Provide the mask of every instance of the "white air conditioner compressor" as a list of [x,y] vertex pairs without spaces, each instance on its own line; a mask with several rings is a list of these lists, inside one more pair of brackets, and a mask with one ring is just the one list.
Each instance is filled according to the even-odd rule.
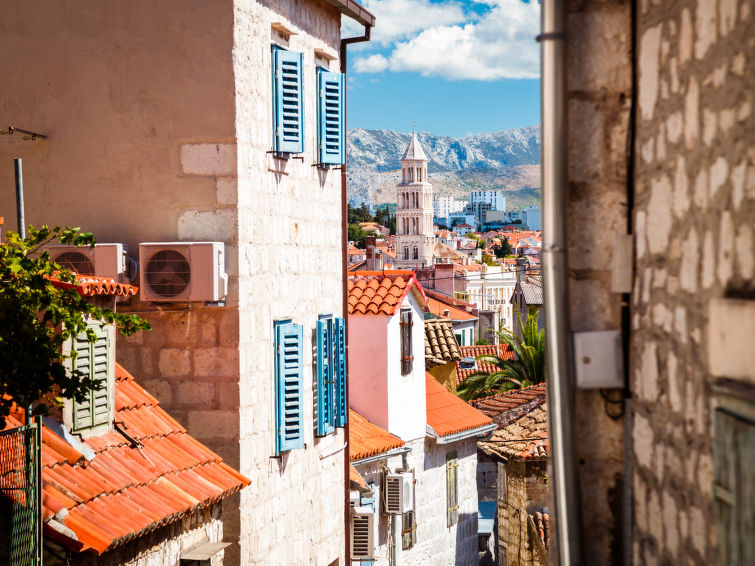
[[224,246],[223,242],[153,242],[139,244],[140,285],[139,290],[141,300],[155,302],[218,302],[226,298],[228,279],[225,271]]
[[120,243],[97,243],[94,247],[66,245],[50,245],[45,247],[53,261],[81,275],[89,275],[112,278],[119,283],[128,283],[136,274],[136,262],[127,257],[127,245]]
[[386,514],[402,514],[414,509],[414,489],[413,484],[414,478],[412,472],[399,472],[395,473],[389,473],[385,476],[384,499],[384,508]]

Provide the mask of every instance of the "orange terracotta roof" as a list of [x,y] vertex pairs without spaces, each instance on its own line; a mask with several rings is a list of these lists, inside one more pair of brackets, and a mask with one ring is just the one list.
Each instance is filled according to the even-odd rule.
[[473,374],[478,372],[491,373],[498,369],[491,364],[485,362],[477,361],[475,368],[467,369],[462,368],[461,365],[466,357],[476,358],[482,355],[496,355],[505,360],[513,359],[513,352],[509,346],[505,344],[497,345],[462,346],[460,347],[462,360],[456,363],[457,371],[457,385],[461,384],[468,377]]
[[410,291],[414,292],[422,307],[427,307],[427,298],[422,287],[413,271],[403,270],[387,270],[385,271],[358,271],[349,276],[348,293],[349,314],[370,314],[393,315]]
[[406,443],[398,437],[372,423],[362,416],[353,410],[349,408],[349,433],[350,461],[355,461],[387,452],[393,449],[403,446]]
[[473,429],[479,428],[492,423],[491,419],[450,392],[431,375],[426,372],[426,401],[427,423],[439,436],[446,436]]
[[[188,434],[184,428],[159,406],[159,402],[138,384],[122,366],[116,363],[115,402],[116,414],[114,420],[121,421],[125,431],[141,445],[137,447],[115,430],[81,441],[96,454],[91,461],[47,427],[43,427],[42,441],[43,517],[46,521],[63,509],[67,509],[67,515],[57,518],[76,535],[77,540],[69,539],[47,527],[45,532],[75,551],[87,550],[99,555],[137,537],[178,520],[190,513],[222,500],[250,483],[248,479],[223,462],[221,458]],[[20,426],[24,416],[15,415],[7,419],[6,429]]]
[[130,284],[118,283],[112,278],[96,276],[75,274],[77,278],[77,284],[62,281],[54,276],[49,278],[53,286],[61,288],[75,288],[83,296],[105,295],[128,296],[137,294],[138,288]]
[[542,383],[527,387],[470,401],[468,403],[491,418],[500,425],[506,424],[515,420],[545,402],[546,396],[546,384]]
[[[431,297],[428,297],[427,303],[429,312],[444,319],[456,321],[476,320],[478,317],[466,311],[450,305],[446,304]],[[443,314],[447,309],[449,312],[448,316]]]
[[545,459],[549,451],[547,404],[541,404],[536,408],[510,423],[499,428],[492,436],[489,442],[482,442],[477,445],[486,453],[490,455],[502,457],[506,459],[514,458],[521,459]]
[[350,481],[352,485],[351,487],[360,487],[366,489],[368,489],[367,483],[365,479],[359,473],[354,466],[350,464],[349,477]]

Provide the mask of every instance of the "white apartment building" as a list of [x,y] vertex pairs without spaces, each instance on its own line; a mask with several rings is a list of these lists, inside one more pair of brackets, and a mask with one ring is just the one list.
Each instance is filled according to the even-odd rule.
[[521,214],[523,227],[524,225],[530,230],[541,230],[541,220],[540,207],[536,205],[530,205],[525,207]]
[[466,293],[465,300],[475,305],[481,310],[492,310],[497,312],[501,323],[504,328],[513,331],[514,327],[514,310],[510,301],[517,283],[517,274],[515,270],[508,270],[503,266],[493,266],[483,265],[482,271],[465,271]]
[[450,214],[463,211],[466,203],[463,200],[454,198],[448,195],[435,195],[433,199],[433,210],[434,218],[443,219],[447,220]]

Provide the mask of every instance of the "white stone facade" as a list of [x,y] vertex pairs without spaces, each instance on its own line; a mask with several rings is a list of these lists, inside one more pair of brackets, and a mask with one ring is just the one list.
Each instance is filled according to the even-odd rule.
[[[484,265],[481,272],[466,271],[465,274],[467,301],[476,305],[478,309],[496,311],[503,327],[509,330],[513,330],[514,309],[510,301],[516,285],[517,275],[516,270],[508,270],[503,266],[490,266]],[[480,329],[482,335],[488,330]]]
[[[154,330],[118,340],[118,359],[194,437],[206,444],[252,481],[252,485],[223,504],[227,565],[310,564],[320,566],[345,562],[343,430],[321,439],[313,436],[312,351],[304,348],[304,395],[305,447],[274,459],[273,322],[285,316],[302,325],[307,344],[320,313],[342,314],[340,174],[316,167],[316,65],[339,70],[340,12],[326,1],[281,0],[271,3],[199,0],[191,5],[142,3],[126,7],[82,1],[73,16],[62,8],[30,4],[0,8],[0,23],[8,50],[25,56],[0,62],[4,75],[24,77],[0,96],[15,122],[42,132],[54,131],[56,143],[30,143],[16,136],[0,149],[2,157],[24,157],[27,189],[26,210],[28,223],[80,226],[103,242],[124,242],[133,258],[141,241],[211,240],[224,242],[229,286],[224,306],[209,307],[201,303],[159,306],[136,300],[118,305],[121,311],[133,310],[149,320]],[[303,53],[305,148],[302,161],[273,158],[271,43]],[[36,49],[26,48],[37,26],[56,31],[34,39]],[[8,195],[0,201],[6,210],[14,206]],[[272,28],[292,30],[289,38]],[[67,40],[61,43],[59,30],[67,30]]]
[[[472,439],[441,445],[430,439],[420,439],[405,443],[411,450],[406,457],[408,468],[415,472],[416,545],[404,551],[398,536],[395,552],[396,562],[390,563],[389,533],[398,531],[400,536],[401,516],[384,515],[382,501],[377,508],[378,532],[376,543],[376,566],[477,566],[478,560],[477,514],[478,506],[476,481],[477,457],[476,441]],[[446,455],[455,451],[458,461],[458,495],[459,511],[457,523],[451,526],[447,525]],[[355,466],[366,481],[382,489],[382,478],[386,468],[393,471],[402,470],[402,456],[395,456],[381,461]],[[391,521],[396,521],[397,525],[392,527]]]
[[[434,239],[433,232],[433,195],[432,186],[427,180],[427,160],[420,146],[415,133],[402,161],[402,181],[397,186],[397,203],[396,220],[397,224],[396,245],[396,266],[400,268],[417,268],[431,266],[433,262]],[[418,153],[408,153],[416,145]]]

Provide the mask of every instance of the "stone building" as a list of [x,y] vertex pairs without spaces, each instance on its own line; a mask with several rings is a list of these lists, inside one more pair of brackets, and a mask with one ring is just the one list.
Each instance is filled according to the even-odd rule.
[[427,166],[428,160],[414,131],[401,160],[402,180],[397,186],[397,207],[396,216],[397,230],[396,239],[397,267],[404,269],[412,269],[433,266],[434,237],[433,232],[433,192],[427,176]]
[[[140,242],[168,243],[212,242],[217,253],[191,274],[199,278],[206,267],[214,276],[215,293],[193,295],[193,300],[142,299],[140,295],[118,306],[121,311],[137,312],[150,321],[153,331],[119,341],[119,358],[188,430],[251,480],[252,487],[224,502],[226,564],[328,564],[345,562],[345,438],[342,427],[319,437],[315,426],[317,397],[313,348],[307,347],[322,315],[342,316],[343,295],[341,174],[330,167],[343,161],[343,78],[340,74],[341,16],[350,16],[368,28],[375,19],[353,0],[223,1],[106,3],[84,0],[75,4],[13,3],[0,6],[0,29],[4,36],[0,70],[15,78],[0,95],[7,122],[49,136],[48,140],[24,140],[21,135],[3,136],[0,157],[20,156],[24,161],[27,223],[80,226],[103,242],[123,243],[130,259],[141,259]],[[275,388],[277,339],[282,332],[297,345],[295,375],[301,384],[295,449],[286,450],[276,423],[281,391]],[[135,277],[143,294],[151,277],[183,278],[166,260],[157,270]],[[336,102],[323,111],[320,92],[335,89]],[[14,210],[11,190],[0,196],[2,210]],[[0,172],[3,185],[13,186],[12,168]],[[227,293],[223,293],[223,275],[227,275]]]
[[[575,432],[581,493],[585,563],[635,563],[737,564],[753,554],[751,534],[742,532],[744,516],[752,511],[752,496],[744,496],[743,471],[753,449],[731,444],[752,436],[752,387],[755,383],[751,339],[755,309],[755,248],[753,240],[755,209],[754,131],[755,77],[755,18],[752,2],[739,0],[683,0],[678,2],[568,3],[566,23],[568,132],[568,201],[567,216],[570,322],[572,332],[622,328],[622,299],[628,301],[629,372],[627,377],[631,401],[623,403],[621,396],[606,399],[595,389],[575,392]],[[623,267],[633,274],[630,284],[612,284],[612,258],[621,257],[620,246],[626,232],[634,237]]]

